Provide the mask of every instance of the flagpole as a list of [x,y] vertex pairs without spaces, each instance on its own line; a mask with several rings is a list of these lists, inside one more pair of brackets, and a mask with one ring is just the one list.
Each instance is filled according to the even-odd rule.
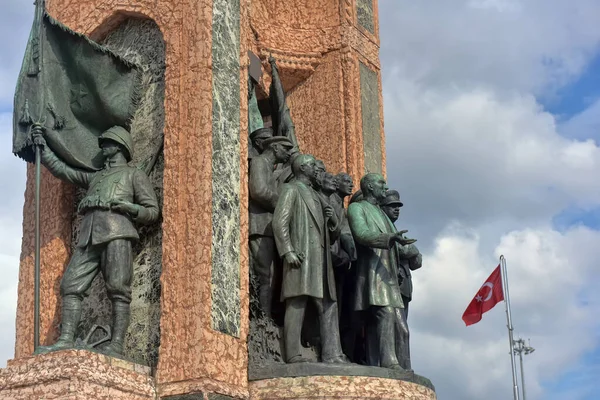
[[[40,250],[41,246],[40,231],[40,201],[41,171],[41,147],[34,143],[35,151],[35,240],[34,244],[35,248],[34,263],[34,352],[39,347],[40,341],[40,277],[41,273],[40,260]],[[43,80],[41,75],[43,51],[43,22],[45,7],[45,0],[36,0],[35,5],[34,29],[37,29],[37,37],[34,38],[34,45],[32,49],[33,54],[28,75],[33,76],[37,75],[39,78],[39,88],[43,94]],[[43,118],[44,102],[42,98],[38,107],[38,123],[43,125]]]
[[517,378],[517,373],[515,359],[514,348],[513,329],[510,302],[507,273],[505,256],[501,255],[500,258],[500,262],[502,274],[502,278],[504,294],[504,298],[507,321],[511,360],[512,371],[513,387],[513,394],[514,400],[519,400],[519,392]]

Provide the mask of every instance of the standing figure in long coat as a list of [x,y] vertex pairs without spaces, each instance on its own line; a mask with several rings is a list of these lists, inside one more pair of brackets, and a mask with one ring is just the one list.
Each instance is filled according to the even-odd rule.
[[321,361],[328,363],[344,363],[346,359],[342,352],[340,343],[334,275],[326,242],[325,229],[334,239],[339,233],[339,222],[331,205],[323,205],[317,193],[312,188],[315,181],[315,159],[310,155],[298,155],[292,165],[295,181],[284,185],[275,209],[273,220],[273,231],[279,254],[284,260],[281,298],[286,304],[284,327],[285,359],[287,363],[307,362],[301,355],[301,332],[308,300],[316,306],[320,324],[321,350]]
[[397,250],[396,243],[403,245],[413,243],[414,239],[404,239],[403,232],[398,232],[387,216],[382,211],[379,204],[388,189],[383,175],[370,173],[364,176],[360,181],[362,200],[350,204],[348,211],[349,224],[357,246],[358,258],[356,263],[357,271],[355,311],[365,311],[370,319],[367,323],[367,364],[394,369],[410,369],[410,357],[408,345],[408,328],[403,310],[403,303],[398,280]]

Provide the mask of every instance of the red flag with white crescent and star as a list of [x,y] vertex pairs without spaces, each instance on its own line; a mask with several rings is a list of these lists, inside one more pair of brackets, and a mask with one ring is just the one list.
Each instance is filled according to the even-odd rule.
[[498,303],[504,299],[502,284],[501,269],[499,264],[481,287],[463,314],[462,318],[466,325],[467,326],[477,323],[482,319],[482,314],[490,310]]

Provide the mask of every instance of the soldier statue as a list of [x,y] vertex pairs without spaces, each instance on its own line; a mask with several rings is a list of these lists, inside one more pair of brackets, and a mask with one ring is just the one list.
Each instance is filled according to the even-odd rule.
[[62,299],[62,324],[60,337],[54,345],[38,347],[37,353],[73,348],[77,328],[81,317],[82,301],[99,271],[104,279],[108,297],[112,304],[113,321],[111,342],[103,351],[110,356],[122,356],[125,336],[130,320],[131,287],[133,271],[132,243],[140,238],[133,223],[150,224],[158,220],[159,208],[153,187],[147,176],[142,170],[127,165],[133,155],[133,142],[128,130],[117,125],[104,132],[98,140],[104,159],[104,168],[96,172],[90,172],[70,167],[55,155],[47,145],[43,136],[44,128],[38,124],[31,127],[35,144],[42,147],[41,161],[54,176],[88,190],[77,211],[84,216],[80,226],[79,240],[61,281],[60,292]]
[[249,240],[252,259],[252,266],[259,282],[259,302],[264,313],[270,318],[273,299],[273,287],[277,252],[273,235],[272,225],[273,213],[279,197],[277,184],[273,172],[274,165],[287,162],[290,156],[290,150],[293,146],[290,140],[283,136],[272,136],[263,140],[261,144],[263,150],[261,154],[253,158],[250,164],[249,177],[249,217],[250,233]]
[[[420,252],[414,244],[410,244],[405,246],[398,244],[398,254],[399,258],[398,263],[399,280],[406,318],[408,318],[408,314],[409,302],[411,301],[413,288],[411,271],[421,268],[422,264],[422,256]],[[400,211],[403,204],[400,200],[400,196],[397,190],[388,190],[384,199],[380,204],[381,208],[394,224],[398,220]]]
[[408,344],[409,333],[405,315],[402,310],[404,306],[398,281],[398,260],[396,243],[407,245],[413,243],[415,239],[407,239],[402,236],[406,231],[398,232],[388,217],[384,214],[379,205],[384,198],[388,188],[382,174],[369,173],[362,178],[360,184],[363,199],[350,204],[348,210],[349,224],[356,242],[358,256],[356,264],[357,272],[354,310],[366,312],[368,318],[366,340],[367,364],[393,369],[410,370],[410,356]]
[[321,346],[321,361],[327,363],[343,363],[347,361],[341,350],[334,276],[329,254],[329,249],[326,245],[326,232],[334,238],[339,232],[339,223],[332,206],[323,204],[320,197],[313,188],[316,179],[315,168],[315,159],[310,155],[299,155],[294,160],[292,166],[295,180],[284,185],[275,209],[273,220],[273,230],[278,251],[284,261],[281,299],[285,302],[284,335],[285,359],[288,364],[309,361],[301,355],[301,333],[307,304],[310,300],[316,307],[319,318]]

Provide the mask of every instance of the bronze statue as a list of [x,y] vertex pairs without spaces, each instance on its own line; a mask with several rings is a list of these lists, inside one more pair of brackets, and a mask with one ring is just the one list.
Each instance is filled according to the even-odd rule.
[[267,139],[273,137],[273,132],[272,128],[263,128],[265,127],[254,130],[249,136],[250,142],[248,153],[248,157],[250,160],[262,153],[265,147],[264,148],[263,142]]
[[272,136],[263,140],[260,145],[264,149],[261,154],[253,158],[250,165],[249,178],[249,218],[250,232],[249,241],[252,260],[252,266],[258,278],[259,284],[259,300],[263,311],[267,316],[271,316],[271,311],[273,295],[273,281],[277,256],[272,227],[273,213],[279,197],[277,184],[273,172],[274,165],[287,162],[290,156],[289,150],[294,146],[288,138],[281,136]]
[[275,209],[273,220],[273,230],[278,251],[284,261],[281,299],[286,303],[284,326],[285,359],[287,363],[308,362],[301,354],[301,332],[308,300],[315,304],[319,317],[321,345],[321,361],[327,363],[345,363],[346,359],[342,352],[340,343],[334,275],[325,239],[326,231],[334,238],[339,232],[339,222],[332,207],[322,204],[320,197],[313,189],[316,177],[315,170],[315,159],[310,155],[298,155],[292,165],[295,181],[284,185]]
[[113,324],[111,342],[104,350],[108,355],[121,356],[130,317],[131,289],[133,270],[132,242],[140,238],[133,223],[150,224],[157,220],[159,213],[157,199],[151,183],[143,171],[127,165],[133,154],[133,141],[128,131],[121,126],[114,126],[103,133],[98,140],[104,159],[104,168],[96,172],[90,172],[70,167],[55,155],[47,145],[43,136],[44,128],[34,124],[32,131],[34,142],[43,148],[41,159],[45,167],[56,177],[86,189],[86,195],[78,207],[78,212],[83,215],[77,246],[62,278],[60,289],[62,300],[62,320],[61,335],[54,345],[37,347],[37,354],[74,347],[76,330],[81,317],[81,304],[96,275],[100,272],[104,279],[108,297],[112,303]]
[[318,191],[322,191],[321,190],[323,183],[324,174],[326,173],[326,168],[324,162],[321,160],[316,159],[315,162],[316,170],[315,174],[316,174],[314,185],[314,189]]
[[367,364],[394,369],[410,370],[410,356],[408,344],[409,333],[403,308],[404,307],[398,280],[398,259],[396,242],[402,245],[414,243],[415,239],[407,239],[402,236],[406,231],[398,232],[389,219],[380,208],[379,204],[385,197],[387,186],[384,178],[381,174],[369,173],[360,180],[362,200],[351,203],[348,209],[349,224],[357,246],[358,257],[356,262],[357,272],[355,302],[355,311],[365,311],[368,317],[366,340]]
[[[398,254],[399,258],[398,263],[399,265],[398,270],[399,274],[398,278],[400,285],[406,318],[408,318],[408,314],[409,302],[411,301],[413,288],[411,271],[421,268],[422,264],[422,255],[415,245],[411,244],[403,246],[398,244]],[[399,217],[400,209],[403,205],[400,199],[399,193],[395,190],[388,190],[384,199],[380,204],[381,208],[394,224]]]

